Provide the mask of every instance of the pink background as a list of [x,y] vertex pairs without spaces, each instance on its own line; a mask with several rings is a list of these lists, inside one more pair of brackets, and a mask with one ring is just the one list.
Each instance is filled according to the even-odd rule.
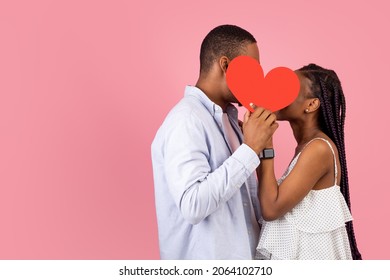
[[[295,69],[311,62],[336,70],[342,80],[348,103],[346,137],[352,204],[357,239],[364,259],[390,259],[389,227],[387,223],[389,212],[390,184],[387,176],[389,153],[387,131],[389,92],[389,7],[386,1],[356,1],[167,1],[43,1],[4,1],[0,3],[0,246],[0,259],[159,259],[150,152],[150,145],[155,133],[169,109],[182,97],[185,85],[196,83],[199,65],[198,58],[201,41],[210,29],[220,24],[231,23],[244,27],[256,37],[260,48],[261,64],[266,72],[277,66],[286,66]],[[289,126],[283,123],[276,135],[278,175],[285,168],[293,153],[294,143]]]

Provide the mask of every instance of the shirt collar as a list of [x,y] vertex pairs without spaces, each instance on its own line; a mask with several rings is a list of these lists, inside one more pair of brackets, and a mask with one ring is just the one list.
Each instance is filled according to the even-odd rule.
[[[197,98],[207,109],[214,118],[216,114],[220,114],[222,116],[223,111],[221,107],[213,102],[208,97],[203,91],[198,88],[194,86],[186,86],[185,91],[185,96],[191,96]],[[238,118],[238,112],[235,106],[229,103],[226,109],[226,112],[229,116],[235,120],[239,119]]]

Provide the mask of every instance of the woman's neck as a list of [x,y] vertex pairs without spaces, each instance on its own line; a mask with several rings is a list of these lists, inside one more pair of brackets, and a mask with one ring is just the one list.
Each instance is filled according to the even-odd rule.
[[322,136],[324,136],[324,134],[321,130],[318,124],[310,123],[312,124],[302,124],[290,123],[291,126],[293,131],[294,138],[295,138],[297,143],[296,152],[298,153],[306,144],[307,143],[314,138]]

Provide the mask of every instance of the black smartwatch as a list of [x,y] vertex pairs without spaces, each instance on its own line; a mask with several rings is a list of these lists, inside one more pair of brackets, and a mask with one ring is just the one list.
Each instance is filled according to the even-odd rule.
[[268,148],[264,149],[261,153],[260,151],[259,158],[262,159],[270,159],[274,158],[275,154],[274,151],[275,150],[271,148]]

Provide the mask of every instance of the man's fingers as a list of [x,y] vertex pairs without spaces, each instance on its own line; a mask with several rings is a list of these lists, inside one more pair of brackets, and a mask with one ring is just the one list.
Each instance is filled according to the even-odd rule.
[[279,125],[277,122],[274,122],[271,126],[271,128],[273,131],[274,132],[278,129]]
[[252,103],[250,105],[254,110],[255,111],[251,114],[251,118],[256,118],[260,117],[265,110],[264,108],[260,107],[258,107]]
[[247,110],[244,115],[243,123],[244,121],[244,123],[248,122],[249,119],[251,115],[251,112],[248,110]]
[[264,109],[262,113],[258,118],[260,119],[258,120],[264,121],[268,119],[273,113],[271,111]]
[[271,113],[266,120],[267,125],[268,124],[271,125],[276,121],[276,115]]

